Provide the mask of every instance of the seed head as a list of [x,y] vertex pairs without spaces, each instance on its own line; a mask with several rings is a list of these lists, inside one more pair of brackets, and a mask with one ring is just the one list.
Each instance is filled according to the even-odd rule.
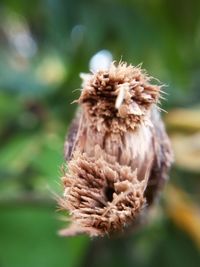
[[92,74],[82,75],[83,81],[81,94],[77,102],[81,107],[71,126],[65,146],[65,155],[68,162],[68,168],[62,179],[64,187],[64,195],[60,202],[61,207],[69,211],[71,220],[70,226],[61,233],[67,235],[73,235],[79,233],[86,233],[91,236],[101,236],[123,231],[127,227],[133,224],[151,204],[167,177],[167,173],[172,161],[172,154],[170,144],[163,124],[156,109],[156,104],[159,100],[161,86],[150,83],[152,79],[140,68],[121,62],[117,66],[114,62],[108,70],[102,70]]

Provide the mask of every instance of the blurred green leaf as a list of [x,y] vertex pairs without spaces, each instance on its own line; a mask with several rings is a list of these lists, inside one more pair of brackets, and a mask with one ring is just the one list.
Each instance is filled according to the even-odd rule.
[[37,155],[39,147],[39,141],[38,136],[21,135],[19,136],[15,136],[15,138],[11,141],[6,146],[1,149],[0,154],[0,166],[1,170],[5,170],[11,173],[18,174],[23,172]]
[[52,209],[36,208],[18,208],[20,207],[7,210],[1,210],[0,217],[0,265],[6,267],[18,267],[27,266],[31,267],[46,266],[50,267],[59,266],[65,266],[73,267],[78,266],[81,262],[87,249],[88,239],[83,237],[78,237],[69,239],[65,239],[58,236],[57,233],[60,224]]

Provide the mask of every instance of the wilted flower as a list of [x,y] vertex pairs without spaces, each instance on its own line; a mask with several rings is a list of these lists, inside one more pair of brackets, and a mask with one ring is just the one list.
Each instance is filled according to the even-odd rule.
[[77,101],[81,106],[71,126],[65,146],[65,155],[68,162],[68,168],[62,179],[65,188],[64,197],[59,201],[62,207],[70,212],[71,218],[71,223],[69,227],[61,232],[66,235],[73,235],[79,233],[86,233],[92,236],[101,236],[121,231],[128,226],[134,223],[143,211],[150,206],[167,177],[167,173],[172,161],[172,154],[169,140],[167,136],[156,105],[161,95],[161,86],[149,83],[153,80],[140,68],[121,62],[118,65],[113,62],[108,70],[100,70],[92,74],[82,74],[83,83],[80,97]]

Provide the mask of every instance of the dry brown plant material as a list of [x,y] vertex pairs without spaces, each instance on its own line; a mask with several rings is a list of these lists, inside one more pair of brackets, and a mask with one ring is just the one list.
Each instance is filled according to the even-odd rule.
[[64,235],[74,235],[80,233],[85,233],[91,236],[100,236],[121,232],[136,221],[147,208],[151,205],[167,178],[167,173],[172,161],[172,154],[169,140],[159,114],[157,105],[161,96],[161,86],[150,82],[154,80],[150,77],[140,68],[121,62],[117,64],[113,62],[108,70],[101,70],[95,73],[82,75],[83,81],[81,95],[77,101],[80,106],[76,117],[72,123],[65,146],[65,157],[68,162],[68,167],[62,179],[64,187],[64,195],[60,202],[61,207],[70,212],[70,226],[60,232]]

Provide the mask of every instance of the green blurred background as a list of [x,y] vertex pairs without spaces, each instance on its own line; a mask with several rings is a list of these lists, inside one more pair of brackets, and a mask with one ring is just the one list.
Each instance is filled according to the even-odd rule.
[[[49,267],[53,266],[68,267],[100,266],[109,267],[128,266],[143,267],[172,266],[177,267],[200,266],[200,54],[200,1],[158,0],[147,1],[143,0],[99,0],[95,1],[41,0],[30,1],[26,0],[0,0],[0,267]],[[148,72],[166,84],[167,100],[163,102],[163,108],[169,112],[164,116],[174,149],[176,162],[172,170],[170,182],[164,192],[160,205],[156,205],[150,215],[149,223],[131,236],[118,239],[91,240],[86,237],[63,238],[58,236],[57,231],[67,224],[61,219],[64,214],[57,212],[57,205],[52,192],[62,195],[62,188],[60,184],[61,168],[63,161],[63,145],[66,132],[77,105],[70,103],[77,98],[79,92],[74,90],[80,87],[79,72],[88,72],[90,58],[103,49],[110,51],[114,59],[118,60],[122,59],[137,66],[141,61]]]

